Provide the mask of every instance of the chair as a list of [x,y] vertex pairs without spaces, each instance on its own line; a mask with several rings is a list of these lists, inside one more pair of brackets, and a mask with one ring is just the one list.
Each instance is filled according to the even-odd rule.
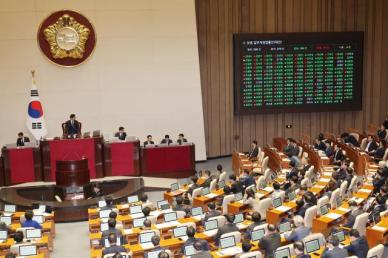
[[255,251],[253,252],[245,253],[240,255],[239,258],[263,258],[263,256],[261,252],[259,251]]
[[217,223],[219,228],[225,225],[226,223],[226,218],[222,215],[220,216],[212,217],[208,219],[208,221],[211,220],[217,220]]
[[271,169],[267,168],[265,171],[264,176],[264,180],[265,180],[267,184],[271,181]]
[[305,175],[305,178],[307,178],[312,182],[315,176],[314,170],[314,166],[311,166],[307,171]]
[[177,215],[178,220],[179,219],[184,218],[186,214],[185,211],[176,211]]
[[289,248],[291,256],[295,256],[295,251],[293,245],[294,244],[290,244],[288,245],[282,246],[276,249],[276,251],[278,251],[284,249]]
[[216,190],[217,180],[218,179],[213,179],[210,184],[209,189],[211,191],[212,191]]
[[235,198],[233,194],[229,194],[231,195],[224,196],[222,204],[222,214],[227,214],[228,212],[228,204],[233,201],[235,200]]
[[270,198],[266,198],[262,200],[259,203],[258,210],[257,210],[260,214],[261,215],[261,219],[264,220],[266,219],[266,214],[268,209],[272,204],[272,199]]
[[257,190],[261,189],[260,188],[260,186],[265,185],[266,185],[266,182],[264,176],[260,176],[257,181],[256,186],[257,184]]
[[219,179],[219,181],[225,181],[226,184],[226,181],[227,173],[228,172],[224,171],[220,174]]
[[312,185],[311,181],[310,180],[310,179],[305,177],[301,182],[301,186],[311,187]]
[[265,229],[264,230],[265,235],[267,233],[268,223],[264,223],[266,224],[257,225],[259,226],[254,227],[253,231],[261,229]]
[[304,223],[306,227],[312,228],[312,226],[313,220],[317,213],[317,205],[315,205],[307,209],[305,215],[304,219]]
[[250,189],[254,191],[255,192],[256,192],[255,189],[256,186],[255,185],[251,185],[245,189],[245,193],[246,192]]
[[352,160],[349,164],[349,168],[352,168],[354,171],[354,163]]
[[304,149],[300,146],[298,146],[299,151],[298,156],[298,158],[302,158],[303,150]]
[[357,176],[353,176],[353,177],[351,181],[350,186],[348,188],[348,197],[351,197],[353,193],[357,190]]
[[367,258],[371,258],[374,257],[379,258],[383,258],[384,249],[384,245],[380,244],[370,249],[369,250],[367,254]]
[[359,231],[360,235],[365,235],[367,223],[368,221],[368,213],[365,213],[358,215],[355,220],[353,227],[353,229],[357,229]]
[[[329,203],[329,199],[328,196],[324,196],[320,198],[319,198],[317,202],[317,207],[320,208],[320,207],[325,205]],[[318,211],[318,215],[320,213],[318,209],[317,213]]]
[[340,195],[343,201],[346,197],[346,194],[348,183],[347,181],[343,181],[340,186]]
[[191,198],[192,200],[199,195],[201,195],[202,191],[202,187],[198,187],[200,188],[197,188],[193,190]]
[[385,152],[382,160],[385,161],[387,161],[388,157],[388,147]]
[[330,204],[331,208],[333,208],[337,206],[337,199],[340,195],[340,189],[337,189],[333,191],[331,196],[330,199]]
[[156,224],[157,222],[157,216],[149,215],[151,216],[147,216],[147,219],[151,221],[152,224]]
[[307,236],[303,239],[304,244],[305,243],[312,240],[318,239],[320,246],[322,247],[326,245],[326,241],[325,236],[321,233],[315,233],[311,234]]
[[234,231],[236,232],[232,232],[226,233],[221,235],[220,238],[221,238],[227,237],[234,236],[235,240],[236,245],[237,244],[241,242],[241,233],[238,231]]
[[361,151],[365,151],[366,147],[367,147],[367,143],[368,139],[367,138],[363,138],[361,141],[360,147]]
[[[104,258],[111,258],[115,256],[115,253],[111,253],[113,254],[107,254],[102,257]],[[119,254],[122,255],[124,257],[130,257],[130,253],[122,252]]]
[[264,158],[262,164],[261,174],[264,174],[265,172],[268,168],[269,157],[268,156]]

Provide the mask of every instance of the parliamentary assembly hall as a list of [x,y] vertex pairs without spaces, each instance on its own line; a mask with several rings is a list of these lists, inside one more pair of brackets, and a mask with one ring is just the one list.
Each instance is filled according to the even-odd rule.
[[0,0],[0,212],[0,258],[318,258],[388,258],[388,0]]

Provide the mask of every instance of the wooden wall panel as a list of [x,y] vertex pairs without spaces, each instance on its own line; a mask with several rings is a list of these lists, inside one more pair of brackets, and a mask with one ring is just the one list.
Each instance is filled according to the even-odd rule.
[[[279,136],[299,138],[305,133],[315,136],[320,132],[329,131],[337,134],[349,127],[354,127],[364,130],[369,123],[379,124],[388,112],[388,1],[384,0],[196,0],[199,54],[207,151],[208,157],[213,157],[231,154],[234,150],[247,151],[250,147],[250,143],[253,139],[257,139],[260,145],[271,144],[273,137]],[[288,113],[253,115],[237,116],[233,114],[233,33],[297,32],[342,31],[354,31],[352,30],[364,31],[365,35],[364,43],[363,106],[362,111],[304,113]],[[286,124],[292,124],[294,128],[288,129],[284,128]]]

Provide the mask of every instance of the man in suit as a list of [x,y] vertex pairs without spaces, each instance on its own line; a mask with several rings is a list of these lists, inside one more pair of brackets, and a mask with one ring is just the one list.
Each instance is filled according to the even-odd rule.
[[102,234],[102,238],[103,240],[109,236],[111,234],[115,234],[116,236],[121,238],[122,236],[122,234],[120,230],[118,229],[116,229],[116,220],[111,218],[108,221],[108,229],[103,231]]
[[193,258],[211,258],[213,257],[210,252],[209,250],[205,250],[203,246],[203,242],[202,244],[201,241],[195,241],[193,245],[196,252],[196,253],[191,256]]
[[386,140],[382,140],[379,142],[379,146],[374,153],[373,158],[374,158],[374,162],[378,163],[378,162],[382,160],[385,154],[387,146],[387,144]]
[[24,215],[26,220],[20,224],[24,228],[28,227],[38,229],[42,229],[42,226],[35,220],[33,220],[34,215],[32,210],[27,210]]
[[114,254],[123,252],[127,252],[127,250],[122,246],[118,246],[117,243],[117,238],[116,234],[112,233],[108,235],[109,246],[110,244],[110,246],[104,249],[102,253],[103,256],[110,254]]
[[355,201],[351,200],[348,203],[351,211],[347,219],[347,221],[343,226],[348,228],[352,228],[354,224],[355,220],[357,216],[363,213],[363,212],[362,208],[359,207]]
[[23,132],[19,132],[18,134],[17,143],[16,141],[16,146],[19,147],[25,146],[26,141],[27,142],[30,142],[29,138],[24,136]]
[[226,224],[218,229],[218,230],[215,236],[214,237],[217,247],[219,244],[220,237],[224,234],[228,233],[233,232],[239,231],[239,228],[233,223],[235,219],[235,215],[233,214],[226,214],[225,216],[226,220]]
[[365,153],[366,152],[369,154],[373,154],[376,150],[378,147],[378,146],[372,135],[369,135],[368,137],[368,141],[367,145],[365,149]]
[[81,124],[76,119],[76,115],[71,113],[70,118],[65,124],[65,136],[66,134],[68,138],[73,138],[77,137],[81,135]]
[[197,242],[198,243],[201,245],[201,250],[207,251],[211,250],[210,249],[208,242],[199,238],[194,238],[196,231],[194,227],[191,226],[187,228],[186,234],[188,238],[181,248],[182,253],[184,253],[184,250],[186,246],[188,246],[192,245]]
[[239,181],[237,179],[236,174],[235,176],[234,174],[229,176],[229,179],[231,183],[231,190],[234,194],[243,192],[243,184]]
[[189,187],[188,192],[191,196],[192,195],[194,190],[200,187],[200,186],[201,185],[197,184],[198,180],[198,177],[197,176],[193,176],[191,177],[192,185]]
[[124,132],[124,127],[120,126],[119,129],[119,131],[115,134],[115,138],[116,136],[119,140],[123,141],[125,140],[127,135],[125,131]]
[[205,187],[210,187],[210,184],[213,179],[211,176],[211,172],[209,170],[205,170],[202,174],[202,178],[206,180],[202,183],[201,187],[207,188]]
[[244,191],[247,187],[248,187],[252,185],[256,185],[256,182],[252,175],[251,175],[249,170],[245,169],[239,179],[240,182],[242,183]]
[[239,254],[238,254],[233,258],[239,258],[243,255],[249,253],[251,251],[252,245],[250,241],[248,240],[246,240],[242,242],[242,250],[243,252]]
[[169,136],[170,135],[165,135],[164,139],[161,141],[161,144],[171,144],[172,142],[172,141]]
[[311,233],[311,232],[310,228],[309,228],[304,225],[304,221],[303,217],[296,215],[298,216],[294,216],[293,221],[293,223],[295,227],[296,228],[292,230],[290,234],[286,236],[287,241],[289,242],[293,242],[300,241]]
[[152,135],[147,135],[147,141],[145,141],[143,145],[144,145],[145,148],[148,144],[149,144],[153,145],[154,143],[154,141],[152,139]]
[[385,128],[383,124],[382,124],[378,130],[377,132],[377,136],[378,136],[380,140],[384,140],[386,138],[387,134],[386,128]]
[[274,252],[275,252],[277,248],[281,246],[281,236],[277,230],[276,231],[276,226],[272,224],[268,224],[267,228],[268,230],[268,234],[261,239],[260,238],[259,244],[260,248],[264,250],[266,254],[267,257],[272,258],[274,257]]
[[326,147],[325,151],[325,155],[328,157],[332,157],[334,155],[335,151],[333,147],[331,146],[330,142],[325,142]]
[[256,226],[262,225],[264,223],[261,220],[261,216],[259,212],[258,211],[254,211],[251,216],[252,218],[253,223],[248,226],[245,233],[246,238],[252,239],[251,238],[251,234],[253,230]]
[[291,168],[290,172],[286,172],[286,179],[289,180],[293,177],[298,177],[298,172],[299,172],[296,166],[295,160],[291,160],[289,163],[289,164],[291,167]]
[[148,258],[148,253],[158,251],[165,251],[165,249],[160,246],[160,236],[154,235],[151,239],[152,245],[153,243],[154,248],[150,250],[149,251],[144,253],[144,258]]
[[360,147],[360,146],[357,140],[354,136],[349,134],[350,133],[343,133],[341,136],[341,137],[345,143],[349,143],[355,147]]
[[375,201],[376,201],[376,205],[373,208],[370,214],[369,215],[368,220],[371,222],[375,221],[380,218],[380,213],[386,210],[387,208],[387,206],[385,202],[385,198],[383,196],[379,195],[377,195]]
[[347,251],[351,253],[359,258],[366,258],[367,256],[368,248],[369,250],[368,244],[365,238],[365,236],[360,236],[360,234],[357,229],[353,229],[351,230],[350,230],[349,234],[351,242],[350,245],[346,246]]
[[258,154],[258,150],[257,141],[255,140],[253,141],[252,142],[252,148],[248,155],[248,158],[251,159],[256,159]]
[[204,216],[203,222],[209,221],[208,220],[208,219],[213,217],[220,216],[221,214],[221,212],[217,210],[216,211],[216,206],[214,202],[210,202],[207,206],[208,206],[208,212],[205,213],[205,218]]
[[176,197],[175,202],[176,200],[176,205],[173,206],[173,210],[176,211],[185,211],[186,207],[183,203],[184,199],[183,196],[180,195]]
[[343,258],[348,256],[348,252],[346,249],[342,248],[339,247],[339,240],[337,236],[330,236],[327,243],[326,242],[326,247],[321,257],[324,258]]
[[188,139],[184,138],[184,134],[180,133],[178,136],[178,138],[177,143],[181,145],[182,144],[187,142],[187,140]]
[[341,162],[345,159],[345,156],[344,156],[342,151],[338,145],[335,145],[335,149],[333,157],[333,163],[334,165],[338,165],[342,163]]
[[326,146],[324,142],[318,139],[315,139],[315,141],[314,148],[320,150],[324,151],[326,150]]
[[293,244],[295,255],[296,253],[296,258],[310,258],[312,257],[308,254],[306,254],[304,253],[305,249],[304,244],[302,241],[298,241]]

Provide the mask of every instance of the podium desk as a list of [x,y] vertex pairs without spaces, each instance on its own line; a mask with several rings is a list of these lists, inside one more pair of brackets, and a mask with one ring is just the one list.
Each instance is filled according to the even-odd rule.
[[186,144],[184,145],[177,145],[161,146],[149,147],[141,148],[141,163],[142,175],[151,177],[174,178],[183,178],[188,177],[194,174],[195,170],[195,144]]
[[4,169],[4,185],[10,185],[24,183],[29,182],[42,181],[42,170],[41,161],[40,150],[38,146],[34,146],[16,147],[16,144],[9,144],[2,148],[2,153]]
[[104,156],[105,172],[105,176],[140,176],[140,160],[139,156],[140,142],[137,138],[133,140],[130,140],[114,142],[104,142]]
[[80,160],[83,158],[88,158],[88,165],[91,179],[104,177],[103,158],[103,136],[98,136],[100,137],[72,139],[59,139],[45,140],[41,141],[41,146],[43,165],[43,177],[44,181],[56,181],[55,170],[56,172],[56,161],[60,160],[63,161]]

